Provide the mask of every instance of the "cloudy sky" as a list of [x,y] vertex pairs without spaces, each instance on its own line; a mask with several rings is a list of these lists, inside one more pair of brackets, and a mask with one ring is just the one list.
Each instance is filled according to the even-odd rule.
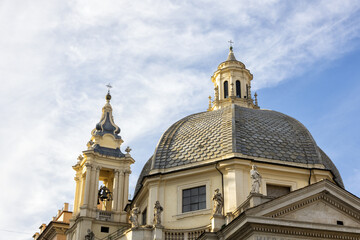
[[305,1],[171,1],[51,0],[22,1],[18,0],[0,0],[0,99],[1,109],[0,148],[2,155],[0,162],[1,201],[0,208],[0,233],[3,239],[29,239],[42,223],[48,223],[65,201],[72,204],[74,192],[74,173],[72,166],[90,138],[90,132],[100,118],[107,84],[112,83],[112,103],[115,121],[120,127],[124,142],[122,149],[130,145],[135,162],[131,179],[131,194],[143,164],[152,154],[160,136],[172,123],[189,114],[206,110],[209,96],[214,92],[210,77],[219,63],[226,59],[228,52],[228,40],[233,39],[236,58],[244,63],[254,76],[252,91],[258,91],[260,107],[282,112],[298,119],[310,130],[318,144],[336,164],[341,173],[347,190],[360,197],[360,126],[360,80],[360,1],[343,0]]

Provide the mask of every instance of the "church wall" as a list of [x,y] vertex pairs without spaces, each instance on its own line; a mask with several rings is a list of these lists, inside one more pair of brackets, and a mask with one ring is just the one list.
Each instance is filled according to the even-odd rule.
[[[266,187],[267,184],[290,187],[291,191],[293,191],[305,187],[309,185],[310,171],[309,169],[296,168],[290,167],[273,165],[269,164],[257,164],[258,168],[262,175],[262,180],[261,193],[267,196]],[[330,171],[321,170],[317,170],[316,172],[312,171],[311,179],[310,183],[314,183],[326,179],[333,181]]]
[[[199,173],[194,168],[193,173],[186,176],[178,176],[178,177],[167,181],[165,187],[165,199],[163,218],[164,216],[164,226],[171,229],[188,229],[205,226],[210,224],[210,219],[212,212],[213,204],[212,197],[214,193],[214,190],[218,188],[221,193],[222,189],[221,177],[220,173],[213,169],[207,172]],[[195,187],[203,186],[206,185],[206,208],[201,210],[194,211],[183,213],[182,210],[182,196],[183,190]]]
[[[115,226],[115,223],[111,224],[112,223],[107,223],[93,222],[92,226],[92,230],[96,237],[101,239],[112,233],[117,231],[118,228],[116,224]],[[101,228],[102,226],[105,227],[109,227],[109,233],[107,233],[101,232]]]
[[[290,187],[291,192],[292,191],[305,187],[309,185],[310,171],[309,169],[300,168],[296,168],[288,166],[283,166],[266,163],[254,163],[249,160],[239,159],[233,159],[220,163],[220,168],[224,175],[224,195],[225,193],[224,202],[225,202],[224,207],[225,213],[234,211],[238,207],[247,199],[251,190],[251,185],[250,170],[252,165],[255,164],[262,178],[261,180],[260,193],[264,195],[267,195],[266,185],[269,184],[277,186],[281,186]],[[311,184],[323,179],[327,179],[333,182],[331,172],[324,170],[312,170]]]
[[[139,206],[141,211],[147,206],[147,224],[153,224],[153,215],[154,205],[157,200],[159,201],[164,210],[162,214],[162,225],[168,229],[189,229],[207,226],[210,224],[210,219],[212,212],[213,204],[212,197],[214,193],[214,190],[218,188],[221,193],[222,189],[221,175],[212,165],[201,169],[197,168],[192,169],[162,176],[160,181],[157,179],[148,179],[144,187],[148,189],[148,198],[141,196],[136,202],[137,206]],[[206,208],[200,210],[183,213],[182,210],[182,190],[200,186],[206,186]]]

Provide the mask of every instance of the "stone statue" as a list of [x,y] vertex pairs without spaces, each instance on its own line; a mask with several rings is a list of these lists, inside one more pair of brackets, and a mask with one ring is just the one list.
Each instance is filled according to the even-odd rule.
[[85,240],[95,240],[95,236],[93,232],[89,229],[87,230],[88,234],[86,235],[85,236]]
[[132,226],[133,227],[139,227],[138,216],[140,213],[140,211],[138,207],[137,208],[135,204],[130,213],[131,214],[129,218],[130,222],[131,220]]
[[224,202],[224,200],[221,193],[219,193],[219,189],[216,189],[212,199],[213,199],[214,203],[213,212],[214,215],[222,215],[222,211]]
[[92,147],[94,144],[95,143],[91,140],[89,141],[88,141],[87,145],[88,149],[92,148]]
[[101,186],[98,192],[98,204],[100,204],[100,200],[103,201],[112,201],[112,194],[109,189],[105,186]]
[[163,208],[160,204],[159,201],[156,201],[154,208],[154,225],[156,226],[160,226],[161,224],[161,214],[163,210]]
[[126,153],[129,154],[130,154],[130,153],[132,149],[128,146],[127,147],[125,150]]
[[260,174],[257,170],[257,166],[255,165],[253,165],[251,170],[250,171],[250,175],[252,182],[252,186],[251,193],[259,193],[259,191],[261,183],[261,178],[262,178]]

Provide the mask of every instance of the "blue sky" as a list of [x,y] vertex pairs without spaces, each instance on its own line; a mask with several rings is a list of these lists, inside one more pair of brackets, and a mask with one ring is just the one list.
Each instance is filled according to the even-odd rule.
[[107,84],[112,82],[112,102],[115,120],[122,130],[121,135],[124,141],[122,149],[129,145],[133,149],[132,154],[136,161],[132,168],[131,185],[132,191],[143,164],[152,154],[161,135],[172,123],[189,114],[206,110],[208,102],[207,97],[213,93],[213,86],[210,79],[218,64],[226,59],[228,52],[228,40],[233,39],[236,58],[244,63],[254,76],[252,91],[258,91],[260,107],[282,112],[296,118],[308,128],[318,144],[336,164],[343,178],[347,190],[360,197],[360,161],[359,139],[360,67],[360,5],[358,1],[275,1],[143,1],[138,3],[134,1],[37,0],[29,2],[17,0],[2,0],[0,4],[0,68],[1,78],[0,99],[1,109],[0,148],[2,155],[0,162],[0,179],[3,195],[0,206],[0,230],[3,237],[9,239],[29,239],[42,223],[48,223],[65,201],[72,204],[74,189],[74,172],[71,167],[89,140],[91,131],[100,118]]

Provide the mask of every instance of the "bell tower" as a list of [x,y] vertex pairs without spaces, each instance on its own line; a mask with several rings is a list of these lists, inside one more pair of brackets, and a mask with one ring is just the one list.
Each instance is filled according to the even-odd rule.
[[[254,104],[251,92],[251,81],[253,78],[253,76],[243,63],[237,60],[234,54],[232,45],[230,45],[230,50],[227,58],[225,62],[220,63],[217,69],[211,78],[211,80],[214,84],[214,102],[210,100],[209,107],[209,111],[220,109],[229,105],[234,104],[244,107],[251,108],[260,108],[257,105],[257,99]],[[232,44],[231,40],[229,44]],[[255,93],[255,98],[257,96]]]
[[135,162],[130,153],[131,149],[127,146],[125,154],[121,152],[120,147],[123,141],[120,135],[120,129],[114,122],[110,102],[111,98],[110,89],[106,96],[106,102],[102,110],[102,115],[100,121],[92,131],[90,140],[87,144],[87,149],[78,158],[78,162],[72,167],[76,172],[75,176],[76,188],[75,194],[73,216],[70,222],[70,228],[67,232],[67,240],[85,239],[85,236],[90,232],[97,238],[102,238],[120,229],[128,226],[127,215],[124,209],[128,201],[130,165]]

